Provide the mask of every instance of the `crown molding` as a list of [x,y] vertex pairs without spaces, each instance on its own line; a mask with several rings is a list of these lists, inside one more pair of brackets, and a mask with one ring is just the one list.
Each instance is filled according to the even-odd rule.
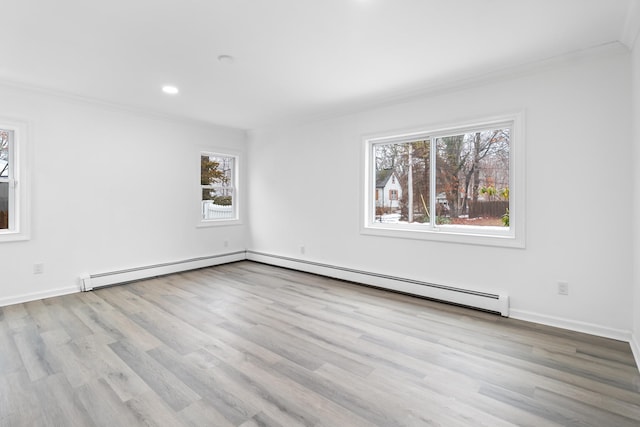
[[502,82],[523,77],[528,75],[540,73],[568,64],[573,64],[577,61],[593,58],[602,58],[629,54],[628,47],[619,41],[614,41],[586,48],[543,59],[521,63],[483,72],[471,70],[449,78],[437,80],[418,88],[408,90],[385,96],[380,94],[352,102],[346,102],[340,106],[330,106],[323,112],[308,115],[303,113],[280,120],[276,120],[269,125],[248,129],[249,136],[258,131],[278,129],[284,126],[299,126],[364,113],[421,99],[458,92],[484,85]]
[[0,79],[0,87],[19,90],[79,105],[89,105],[107,110],[133,114],[153,119],[183,124],[205,128],[228,131],[239,131],[247,133],[245,129],[217,124],[217,123],[200,120],[178,115],[169,114],[148,108],[114,102],[107,101],[96,98],[85,96],[18,81],[5,79]]

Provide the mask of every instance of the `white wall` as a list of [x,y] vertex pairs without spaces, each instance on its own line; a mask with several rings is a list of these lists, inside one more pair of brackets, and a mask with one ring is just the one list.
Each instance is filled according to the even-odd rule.
[[[245,249],[246,226],[196,228],[200,206],[198,196],[200,149],[230,148],[244,152],[246,133],[237,130],[218,128],[143,115],[89,103],[70,100],[16,88],[0,86],[0,115],[25,120],[30,123],[32,188],[31,240],[22,242],[0,243],[0,304],[78,289],[78,278],[81,273],[94,273],[175,261]],[[33,275],[34,263],[44,263],[44,275]],[[229,247],[223,248],[223,240],[228,240]]]
[[[616,45],[519,73],[454,90],[449,90],[348,115],[249,132],[251,223],[252,230],[249,248],[257,251],[420,280],[509,294],[513,316],[628,340],[632,323],[632,239],[629,232],[632,215],[632,170],[630,136],[630,74],[628,50]],[[526,249],[494,248],[360,235],[361,135],[390,130],[463,121],[525,110],[527,156]],[[570,296],[557,296],[556,281],[569,281]],[[306,254],[300,254],[299,246],[304,245]]]
[[[632,74],[633,118],[633,146],[634,150],[633,163],[636,166],[632,169],[634,173],[633,180],[635,184],[633,194],[634,206],[633,210],[635,219],[639,218],[640,214],[640,108],[640,35],[636,40],[634,48],[632,52],[632,59],[631,70]],[[633,264],[634,270],[633,274],[634,290],[634,321],[633,325],[634,339],[632,345],[637,362],[640,367],[640,225],[635,220],[634,225],[634,239]]]

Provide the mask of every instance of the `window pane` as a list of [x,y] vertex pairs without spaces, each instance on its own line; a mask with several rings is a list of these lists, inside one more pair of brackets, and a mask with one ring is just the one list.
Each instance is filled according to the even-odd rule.
[[484,226],[508,226],[509,188],[509,165],[510,129],[493,129],[438,138],[436,140],[437,160],[436,204],[437,224],[445,224]]
[[[229,188],[219,188],[215,189],[203,189],[202,212],[202,220],[221,219],[234,219],[235,217],[233,190]],[[206,196],[210,198],[205,198]]]
[[209,156],[201,155],[201,185],[219,185],[232,187],[234,185],[233,180],[234,157],[218,156]]
[[0,177],[5,178],[9,177],[9,135],[10,131],[0,129]]
[[429,209],[430,187],[430,140],[421,140],[412,142],[388,144],[375,144],[374,149],[376,178],[375,183],[375,221],[389,223],[428,223],[430,219]]
[[9,217],[8,207],[9,185],[7,182],[0,182],[0,229],[8,229]]

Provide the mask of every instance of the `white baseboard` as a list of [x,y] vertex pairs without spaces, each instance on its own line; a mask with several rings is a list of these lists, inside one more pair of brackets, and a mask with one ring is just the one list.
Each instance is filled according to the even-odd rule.
[[[135,281],[163,275],[185,271],[245,260],[246,258],[245,250],[236,252],[202,257],[170,262],[149,266],[133,268],[106,273],[100,273],[92,275],[84,274],[80,276],[79,285],[70,287],[60,288],[8,297],[0,298],[0,307],[70,294],[85,290],[89,290],[95,287]],[[88,284],[89,288],[83,288]]]
[[631,332],[627,330],[615,329],[595,324],[541,314],[517,309],[510,309],[510,316],[512,318],[564,329],[617,340],[627,342],[631,342]]
[[80,275],[81,290],[88,291],[100,287],[146,279],[154,277],[223,264],[247,259],[246,258],[246,252],[243,250],[235,252],[201,257],[158,264],[92,274],[84,274]]
[[509,317],[509,300],[507,295],[494,294],[442,284],[437,284],[399,277],[359,270],[300,259],[248,250],[246,254],[248,260],[292,269],[367,285],[442,301],[500,313],[504,317]]
[[0,299],[0,307],[23,303],[48,298],[60,296],[80,292],[80,288],[77,286],[72,287],[68,287],[49,290],[40,292],[36,292],[9,297],[7,297]]

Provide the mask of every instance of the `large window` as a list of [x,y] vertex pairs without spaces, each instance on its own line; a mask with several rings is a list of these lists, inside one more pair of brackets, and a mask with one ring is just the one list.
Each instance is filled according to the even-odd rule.
[[[519,247],[523,247],[523,167],[521,125],[519,116],[444,129],[378,136],[365,139],[366,175],[364,232],[370,234]],[[386,199],[379,194],[388,195]]]
[[25,159],[26,149],[26,126],[21,123],[16,123],[0,119],[0,241],[22,240],[28,238],[27,196],[27,179]]
[[201,153],[200,161],[201,165],[200,183],[201,187],[201,221],[212,224],[236,220],[238,219],[237,186],[237,169],[238,157],[234,155],[223,154],[219,153]]

